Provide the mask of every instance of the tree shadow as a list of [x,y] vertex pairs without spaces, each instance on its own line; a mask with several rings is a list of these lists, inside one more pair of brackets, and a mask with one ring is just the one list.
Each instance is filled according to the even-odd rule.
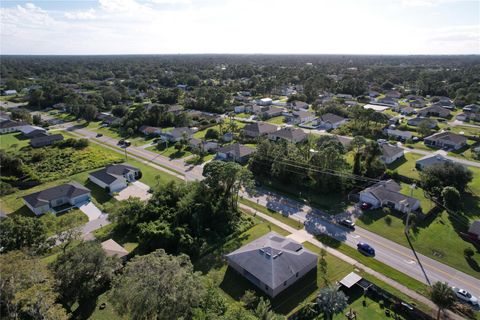
[[404,156],[400,158],[394,161],[394,162],[387,165],[387,168],[391,170],[395,170],[396,169],[407,162],[407,160]]

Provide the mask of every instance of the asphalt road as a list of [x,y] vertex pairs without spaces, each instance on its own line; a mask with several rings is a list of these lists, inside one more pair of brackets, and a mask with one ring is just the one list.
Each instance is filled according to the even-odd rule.
[[[412,250],[359,227],[355,231],[351,231],[336,224],[325,214],[318,209],[314,209],[296,201],[278,195],[270,192],[265,192],[256,197],[251,197],[245,194],[242,196],[267,207],[303,222],[307,221],[307,231],[311,233],[324,233],[346,243],[350,246],[356,248],[357,243],[361,241],[368,243],[376,249],[376,256],[371,259],[376,259],[422,282],[427,283],[424,273],[417,262]],[[466,289],[476,296],[480,296],[480,280],[423,255],[417,254],[431,283],[438,281],[446,281],[451,285]],[[168,168],[184,175],[185,180],[202,180],[202,166],[191,167],[187,165],[180,159],[172,160],[142,148],[132,146],[127,149],[131,154],[141,157],[150,163],[159,165],[164,168]],[[94,139],[97,141],[108,146],[118,148],[117,140],[104,136]],[[88,138],[94,138],[97,133],[84,129],[76,129],[74,132]]]

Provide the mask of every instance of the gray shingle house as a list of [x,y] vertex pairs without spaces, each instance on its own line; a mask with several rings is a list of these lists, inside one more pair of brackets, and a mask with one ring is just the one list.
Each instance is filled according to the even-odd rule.
[[440,148],[446,148],[453,149],[457,150],[467,145],[467,139],[465,136],[451,132],[446,131],[444,132],[437,133],[425,138],[424,141],[425,145]]
[[241,163],[245,163],[249,158],[255,151],[255,149],[237,143],[228,145],[222,147],[217,150],[217,158],[221,160],[229,161],[233,161]]
[[33,193],[23,197],[24,202],[29,209],[37,215],[41,215],[49,211],[54,211],[54,208],[68,204],[72,206],[75,206],[90,200],[91,195],[90,190],[76,182],[69,182],[61,185],[43,190],[39,192]]
[[254,122],[256,123],[251,123],[245,126],[242,130],[245,136],[255,138],[277,131],[278,127],[277,126],[272,124],[259,122]]
[[337,115],[330,113],[326,113],[319,117],[319,119],[317,120],[319,124],[327,130],[339,128],[338,127],[343,124],[347,121],[347,119]]
[[401,148],[397,146],[386,143],[384,143],[380,145],[380,147],[382,151],[382,155],[379,159],[386,164],[390,164],[403,157],[404,155],[404,149]]
[[450,110],[438,105],[432,105],[432,106],[424,108],[418,111],[418,115],[426,117],[428,116],[432,116],[446,118],[450,116]]
[[307,135],[303,130],[295,128],[287,127],[288,128],[283,128],[280,130],[268,134],[269,139],[272,140],[276,141],[280,140],[284,140],[295,143],[300,142],[306,139]]
[[381,181],[372,186],[367,188],[360,192],[360,201],[371,204],[373,208],[385,207],[389,207],[405,213],[415,211],[420,207],[420,203],[418,199],[404,195],[400,192],[401,186],[393,180],[388,180],[386,181]]
[[117,192],[127,187],[128,183],[136,180],[141,177],[141,173],[139,169],[130,165],[126,164],[116,164],[112,165],[109,165],[102,169],[89,173],[88,179],[103,189],[107,189],[108,187],[108,192]]
[[442,164],[446,162],[452,162],[452,160],[448,159],[443,156],[439,154],[435,154],[433,155],[427,155],[417,160],[415,166],[418,170],[422,170],[431,166],[438,164]]
[[44,133],[33,137],[30,141],[30,145],[35,148],[40,147],[49,146],[47,145],[52,145],[54,142],[61,141],[64,139],[63,135],[59,134],[57,134],[49,135]]
[[231,267],[255,285],[269,296],[274,297],[293,284],[310,271],[316,268],[318,256],[314,253],[306,249],[296,241],[284,237],[274,232],[270,232],[264,236],[251,242],[244,246],[226,255],[229,266]]

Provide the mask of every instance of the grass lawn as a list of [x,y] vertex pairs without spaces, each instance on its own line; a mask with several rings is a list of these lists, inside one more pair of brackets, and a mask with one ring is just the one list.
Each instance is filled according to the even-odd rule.
[[7,151],[15,151],[19,150],[24,147],[29,145],[29,139],[21,139],[22,133],[16,132],[12,133],[4,134],[0,135],[0,148]]
[[409,177],[415,179],[419,179],[419,174],[415,167],[416,161],[424,156],[410,152],[404,153],[404,158],[399,159],[392,163],[386,166],[388,169],[395,170],[401,175]]
[[101,122],[89,122],[85,129],[99,133],[103,134],[105,136],[118,140],[123,139],[127,139],[131,142],[133,146],[141,146],[152,142],[155,137],[148,137],[140,133],[136,133],[130,137],[122,137],[119,133],[117,129],[108,127],[101,127]]
[[252,116],[251,114],[243,113],[238,113],[240,114],[236,114],[235,116],[240,118],[247,119],[251,117]]
[[303,228],[303,224],[302,223],[290,218],[270,209],[251,201],[243,198],[242,197],[239,201],[239,202],[252,208],[276,219],[298,230]]
[[400,192],[408,196],[411,196],[419,200],[424,213],[426,213],[432,209],[435,205],[432,201],[425,197],[423,189],[422,189],[417,186],[413,191],[410,184],[402,183],[400,183],[400,184],[402,188]]
[[192,155],[192,153],[186,148],[184,148],[180,151],[177,150],[174,145],[172,145],[166,148],[163,144],[160,149],[155,145],[153,146],[147,147],[146,150],[152,151],[168,158],[173,159],[183,158]]
[[279,116],[271,118],[266,121],[268,123],[280,125],[285,123],[285,116]]

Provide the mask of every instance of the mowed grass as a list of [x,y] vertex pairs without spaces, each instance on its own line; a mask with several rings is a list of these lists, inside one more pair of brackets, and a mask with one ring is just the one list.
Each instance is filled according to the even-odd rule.
[[399,159],[392,163],[386,166],[388,169],[395,170],[401,175],[415,179],[419,179],[419,173],[415,166],[417,160],[424,156],[410,152],[407,152],[404,154],[404,158]]
[[133,146],[141,146],[152,142],[155,137],[149,137],[137,132],[132,136],[129,137],[121,136],[117,128],[103,127],[101,126],[101,122],[88,122],[84,128],[88,130],[96,132],[108,137],[118,140],[122,139],[126,139],[130,141]]
[[276,116],[278,117],[274,117],[267,120],[266,122],[273,124],[278,124],[276,125],[284,124],[285,122],[285,118],[287,117],[283,116]]
[[170,145],[169,147],[165,147],[164,143],[160,147],[156,145],[148,147],[145,149],[156,153],[169,158],[172,159],[184,158],[193,154],[185,147],[180,151],[176,149],[174,145]]
[[2,149],[8,151],[15,151],[20,150],[20,149],[29,145],[29,140],[27,139],[23,139],[21,138],[22,134],[18,132],[13,132],[15,133],[1,134],[0,137],[0,149]]

